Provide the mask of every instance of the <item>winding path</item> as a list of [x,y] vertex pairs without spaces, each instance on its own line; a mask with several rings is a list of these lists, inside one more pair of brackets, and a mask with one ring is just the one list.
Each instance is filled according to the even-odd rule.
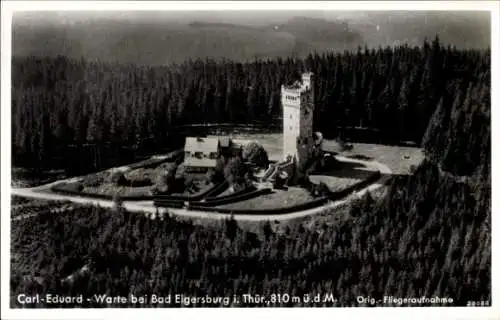
[[[350,201],[363,195],[368,191],[373,191],[384,185],[388,180],[392,171],[385,165],[378,162],[347,158],[342,156],[336,156],[337,159],[346,162],[360,163],[366,166],[374,166],[381,172],[381,178],[372,184],[340,200],[330,202],[322,206],[310,209],[286,214],[266,215],[248,215],[242,214],[234,215],[234,220],[247,221],[286,220],[304,217],[322,212],[327,209],[333,209],[338,208],[346,204]],[[224,219],[228,217],[228,214],[184,209],[168,208],[156,208],[151,201],[126,201],[121,204],[127,210],[133,212],[141,212],[155,220],[157,211],[161,216],[167,211],[172,214],[192,218]],[[61,181],[33,188],[11,188],[11,194],[13,195],[30,198],[50,200],[70,201],[75,203],[90,204],[98,205],[102,207],[112,207],[116,204],[110,200],[95,199],[90,197],[70,196],[53,193],[45,190],[50,186]],[[65,181],[72,180],[77,178],[63,180]],[[33,216],[32,213],[25,218]]]

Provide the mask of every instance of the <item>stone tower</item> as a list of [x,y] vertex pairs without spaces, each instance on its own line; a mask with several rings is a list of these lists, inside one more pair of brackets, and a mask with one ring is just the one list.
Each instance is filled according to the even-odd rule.
[[283,108],[283,155],[285,159],[290,155],[295,162],[295,178],[299,178],[303,170],[307,165],[313,152],[314,141],[313,136],[314,93],[313,88],[314,74],[305,72],[302,76],[302,81],[298,81],[290,86],[281,86],[281,101]]

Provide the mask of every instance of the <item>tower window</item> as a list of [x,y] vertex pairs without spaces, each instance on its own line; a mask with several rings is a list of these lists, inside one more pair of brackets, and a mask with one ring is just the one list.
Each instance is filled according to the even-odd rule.
[[292,119],[292,114],[290,114],[290,119]]
[[288,129],[293,130],[293,127],[291,126],[288,127],[290,128]]

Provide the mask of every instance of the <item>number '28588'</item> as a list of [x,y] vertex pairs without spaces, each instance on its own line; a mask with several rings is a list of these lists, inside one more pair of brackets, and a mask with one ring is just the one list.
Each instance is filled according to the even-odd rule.
[[468,307],[486,307],[490,305],[489,301],[468,301],[467,304]]

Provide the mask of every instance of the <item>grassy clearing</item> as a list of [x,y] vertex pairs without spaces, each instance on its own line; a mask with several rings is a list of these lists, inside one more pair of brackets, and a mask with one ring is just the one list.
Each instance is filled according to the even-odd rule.
[[107,195],[114,196],[112,195],[129,196],[148,196],[152,195],[151,190],[151,186],[141,187],[130,187],[118,186],[112,183],[105,183],[95,187],[85,187],[83,192],[97,194]]
[[[374,144],[354,143],[352,150],[339,153],[343,156],[368,161],[376,161],[385,164],[396,175],[403,175],[411,173],[411,167],[420,164],[424,157],[420,148],[410,147],[390,146]],[[349,205],[348,204],[334,210],[327,210],[316,215],[285,221],[272,221],[272,225],[276,232],[284,232],[288,226],[301,224],[306,228],[320,231],[323,225],[335,224],[342,220],[349,219]],[[311,180],[326,179],[325,183],[334,191],[347,187],[363,179],[374,171],[373,167],[360,166],[347,168],[343,167],[332,171],[322,177],[318,175],[311,175]],[[232,135],[233,139],[245,141],[257,141],[264,146],[271,160],[278,160],[282,158],[282,133],[260,133],[258,134],[242,134]],[[245,202],[230,204],[235,207],[244,206],[246,208],[262,208],[269,205],[273,207],[282,206],[279,201],[287,196],[273,194],[267,196],[249,200]],[[245,221],[239,223],[241,227],[251,231],[258,230],[261,222]],[[325,151],[330,147],[338,150],[338,146],[335,141],[327,140],[323,142]],[[384,187],[372,194],[376,197],[383,193]]]
[[[415,166],[421,163],[424,158],[424,155],[420,148],[395,146],[391,146],[375,144],[354,143],[352,151],[342,152],[341,155],[355,158],[360,156],[362,157],[366,157],[366,160],[372,159],[373,160],[387,165],[392,172],[399,175],[409,174],[411,166]],[[324,145],[324,149],[327,150],[332,141],[325,141]]]
[[169,170],[171,170],[174,166],[174,162],[166,162],[162,163],[156,167],[152,168],[139,168],[128,171],[125,172],[125,177],[129,180],[142,180],[148,178],[154,183],[157,178],[160,174],[164,173]]
[[324,175],[311,175],[310,178],[311,182],[318,184],[321,182],[324,182],[332,192],[340,191],[349,187],[361,181],[363,179],[347,178],[342,178]]
[[[113,195],[118,194],[122,196],[152,196],[151,189],[157,178],[160,174],[171,168],[174,164],[174,162],[163,162],[154,167],[150,168],[139,167],[137,168],[131,169],[126,166],[116,168],[112,168],[107,170],[86,175],[87,176],[82,177],[81,182],[69,183],[65,186],[70,190],[77,190],[78,185],[83,186],[82,192],[106,195]],[[129,181],[143,181],[148,179],[151,181],[151,185],[138,187],[122,186],[116,184],[111,181],[113,174],[118,171],[123,171],[125,178]],[[151,159],[147,159],[132,165],[135,167],[141,164],[148,166],[150,165]]]
[[310,174],[310,181],[317,184],[324,182],[332,192],[340,191],[368,178],[371,174],[377,170],[374,166],[368,165],[369,166],[359,163],[347,162],[339,161],[333,169],[326,172],[316,173]]
[[257,209],[269,209],[289,207],[293,206],[313,200],[314,198],[308,191],[302,188],[295,187],[291,187],[287,190],[276,190],[271,194],[260,196],[256,198],[246,200],[238,202],[220,206],[222,208],[248,210]]
[[[164,173],[169,170],[174,166],[174,162],[163,162],[154,167],[129,169],[125,167],[114,168],[104,171],[88,175],[82,178],[81,182],[67,183],[59,186],[70,191],[78,191],[88,193],[106,195],[111,196],[115,195],[126,196],[151,196],[153,188],[159,175]],[[182,193],[177,195],[190,195],[201,192],[213,186],[207,179],[207,174],[198,174],[184,173],[185,178],[186,190]],[[122,171],[126,181],[132,183],[136,182],[137,187],[125,184],[120,185],[112,181],[112,175],[118,171]],[[80,185],[84,189],[77,189]]]
[[[406,174],[410,173],[410,167],[418,164],[423,160],[424,156],[420,148],[411,147],[391,146],[375,144],[353,143],[353,150],[342,152],[340,154],[347,157],[360,157],[361,160],[373,160],[384,164],[388,166],[394,174]],[[237,141],[239,140],[246,141],[257,141],[262,144],[268,153],[269,158],[272,160],[282,159],[282,152],[283,138],[281,133],[260,133],[258,134],[240,134],[231,136]],[[332,140],[324,140],[323,147],[326,151],[330,148],[338,149],[337,143]],[[404,156],[409,156],[408,160]]]

